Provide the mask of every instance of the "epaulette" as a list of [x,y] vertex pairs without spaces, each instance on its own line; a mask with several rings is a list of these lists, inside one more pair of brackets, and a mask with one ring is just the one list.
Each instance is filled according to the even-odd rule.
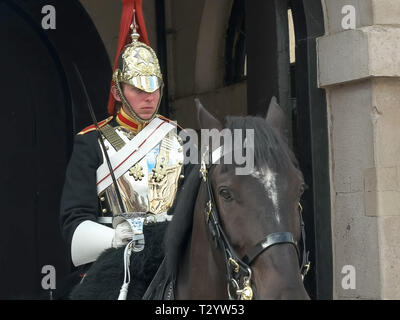
[[[78,133],[78,135],[83,135],[89,132],[96,130],[96,129],[94,124],[87,127]],[[98,127],[100,128],[104,126],[110,122],[113,118],[113,116],[111,116],[106,119],[98,123]]]

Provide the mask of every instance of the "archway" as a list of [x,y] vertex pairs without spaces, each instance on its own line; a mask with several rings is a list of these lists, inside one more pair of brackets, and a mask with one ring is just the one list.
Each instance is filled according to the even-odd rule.
[[[0,191],[5,200],[2,204],[3,214],[0,232],[0,240],[3,246],[0,263],[0,298],[48,298],[50,293],[43,290],[41,282],[46,273],[42,273],[42,268],[47,265],[54,267],[57,278],[55,282],[68,272],[69,266],[67,250],[64,245],[59,228],[59,201],[63,184],[66,165],[72,150],[73,135],[91,122],[85,99],[82,94],[82,88],[78,87],[72,63],[77,65],[84,78],[98,118],[104,118],[106,114],[106,104],[111,76],[111,70],[107,54],[94,26],[79,1],[30,1],[7,0],[0,2],[0,38],[3,44],[0,54],[1,67],[3,74],[0,84],[3,91],[2,134],[5,143],[2,157],[3,177]],[[41,23],[43,16],[42,7],[46,5],[52,5],[56,10],[56,29],[43,29]]]

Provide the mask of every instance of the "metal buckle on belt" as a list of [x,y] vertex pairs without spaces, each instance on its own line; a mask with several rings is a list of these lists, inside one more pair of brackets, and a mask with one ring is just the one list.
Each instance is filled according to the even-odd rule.
[[167,212],[163,212],[158,214],[139,212],[133,212],[131,213],[127,213],[115,215],[114,217],[98,217],[97,222],[104,224],[112,224],[114,228],[120,223],[125,220],[134,218],[139,217],[143,217],[144,219],[143,224],[146,225],[171,221],[173,216],[172,215],[168,215]]
[[125,219],[130,225],[133,232],[133,235],[131,243],[133,253],[134,252],[139,252],[143,250],[145,245],[145,243],[143,231],[143,226],[145,218],[143,217],[136,217],[132,218]]
[[98,217],[97,220],[98,223],[105,224],[112,224],[113,217]]

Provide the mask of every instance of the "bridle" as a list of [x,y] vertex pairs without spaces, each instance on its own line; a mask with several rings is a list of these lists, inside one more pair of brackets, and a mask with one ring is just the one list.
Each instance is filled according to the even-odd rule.
[[[246,254],[240,259],[230,244],[226,235],[220,223],[219,215],[217,209],[211,182],[207,175],[215,164],[214,156],[215,152],[213,152],[212,159],[207,165],[203,154],[200,170],[201,177],[207,188],[207,199],[204,213],[210,234],[214,242],[215,246],[221,250],[225,261],[227,281],[227,288],[229,299],[234,300],[253,300],[253,291],[251,285],[252,270],[250,266],[259,255],[273,246],[283,244],[290,244],[295,247],[299,261],[301,275],[303,281],[310,267],[309,253],[306,249],[305,236],[305,226],[302,217],[302,208],[299,202],[299,207],[301,235],[303,246],[302,254],[300,255],[299,247],[291,232],[278,232],[269,234],[248,250]],[[216,153],[223,153],[220,149]]]

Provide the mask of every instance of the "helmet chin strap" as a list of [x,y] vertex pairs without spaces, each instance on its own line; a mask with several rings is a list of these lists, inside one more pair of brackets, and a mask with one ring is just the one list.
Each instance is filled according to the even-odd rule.
[[160,96],[157,107],[155,111],[152,116],[148,119],[143,119],[134,111],[132,107],[127,100],[122,91],[121,85],[119,81],[118,80],[118,74],[116,71],[113,77],[113,81],[119,97],[124,107],[125,106],[126,107],[126,111],[130,117],[131,117],[143,125],[147,123],[148,123],[154,119],[159,109],[160,104],[162,97],[162,84],[161,87],[157,90],[160,90]]

